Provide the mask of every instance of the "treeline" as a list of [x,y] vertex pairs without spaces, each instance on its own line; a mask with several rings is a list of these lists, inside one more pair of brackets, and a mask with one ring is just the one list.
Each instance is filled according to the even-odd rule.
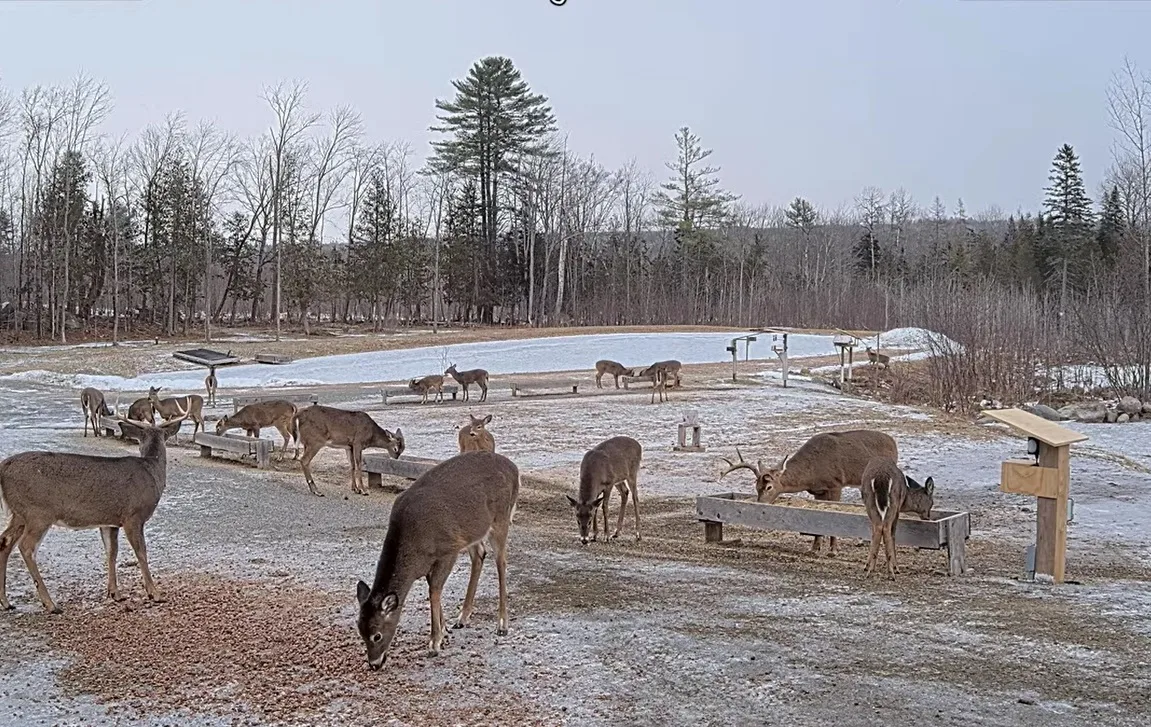
[[[240,139],[208,123],[190,124],[178,112],[143,131],[138,138],[111,137],[103,127],[111,106],[108,88],[90,78],[0,96],[0,284],[4,297],[0,327],[62,342],[76,328],[121,335],[141,327],[171,335],[243,323],[298,325],[371,323],[377,326],[429,322],[552,325],[674,323],[883,328],[919,324],[960,338],[978,336],[970,321],[992,319],[1009,301],[1014,313],[996,328],[1004,342],[986,355],[1013,356],[1020,368],[1088,358],[1131,377],[1130,363],[1145,370],[1125,385],[1147,389],[1151,306],[1151,82],[1130,63],[1117,73],[1108,91],[1116,151],[1096,203],[1085,188],[1078,160],[1070,144],[1056,150],[1042,208],[1009,216],[992,209],[971,216],[960,201],[922,206],[906,191],[866,188],[844,209],[821,209],[799,196],[785,206],[751,205],[725,189],[702,141],[686,127],[676,132],[662,179],[632,163],[614,170],[569,151],[546,97],[533,92],[510,60],[493,56],[478,61],[455,85],[455,97],[435,102],[435,140],[426,163],[417,165],[411,145],[366,140],[358,113],[345,106],[321,114],[308,109],[304,83],[284,83],[264,90],[271,128],[258,138]],[[1002,375],[972,387],[1001,388]]]

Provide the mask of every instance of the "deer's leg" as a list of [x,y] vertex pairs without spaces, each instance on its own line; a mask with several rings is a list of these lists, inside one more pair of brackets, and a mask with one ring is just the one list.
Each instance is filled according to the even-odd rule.
[[125,535],[135,554],[141,572],[144,588],[149,600],[155,603],[162,603],[166,601],[159,594],[153,581],[148,563],[147,551],[142,522],[126,521],[123,526]]
[[488,387],[485,381],[480,384],[482,392],[480,399],[481,403],[482,402],[486,401],[488,391]]
[[0,536],[0,609],[7,611],[14,608],[8,601],[6,593],[6,583],[7,567],[10,555],[17,542],[23,534],[25,527],[23,520],[19,517],[13,516],[7,528]]
[[603,388],[602,385],[602,376],[603,376],[602,372],[597,372],[596,378],[596,382],[597,388]]
[[897,512],[890,525],[885,541],[885,556],[886,554],[889,577],[894,580],[899,571],[896,560],[895,535],[896,530],[899,520]]
[[286,451],[292,438],[290,430],[290,423],[277,422],[274,426],[281,435],[283,439],[283,444],[280,451],[280,455],[278,461],[282,462],[286,455]]
[[444,644],[447,640],[442,608],[442,589],[454,565],[456,556],[449,556],[436,561],[432,566],[426,577],[429,587],[429,596],[431,615],[431,634],[429,644],[429,654],[434,656],[439,655]]
[[369,490],[363,483],[361,468],[362,460],[362,450],[358,445],[354,445],[348,449],[351,462],[353,477],[353,491],[362,495],[369,495]]
[[632,500],[635,523],[635,537],[637,542],[641,541],[640,520],[638,501],[638,470],[630,474],[628,483],[631,491]]
[[[629,494],[626,484],[621,483],[616,485],[616,487],[620,494],[621,502],[615,529],[610,540],[614,540],[619,536],[625,515]],[[605,533],[606,531],[606,519],[605,521]]]
[[116,563],[118,555],[118,543],[119,527],[101,527],[100,532],[106,553],[108,570],[107,597],[115,601],[120,601],[125,599],[119,595],[116,572]]
[[301,462],[301,468],[304,474],[310,492],[314,495],[323,497],[323,493],[319,491],[315,484],[310,465],[311,462],[321,449],[310,444],[305,446],[305,450]]
[[508,530],[511,522],[494,525],[490,535],[490,542],[496,552],[496,562],[499,596],[497,635],[506,635],[508,631],[508,602],[506,576]]
[[[826,501],[833,502],[839,502],[841,499],[842,490],[840,488],[836,488],[827,492],[824,498]],[[828,557],[836,557],[838,553],[837,546],[838,548],[837,539],[835,536],[829,536],[829,548]]]
[[51,613],[56,614],[62,613],[62,609],[57,606],[50,597],[35,559],[35,552],[40,542],[50,526],[39,524],[33,526],[28,525],[19,540],[18,546],[27,568],[35,584],[37,594],[44,608]]
[[[604,536],[606,541],[610,542],[608,535],[608,524],[609,504],[612,488],[610,487],[604,491],[601,504],[603,527]],[[596,541],[598,532],[596,529],[596,522],[595,513],[593,513],[593,532],[592,541]]]
[[873,572],[879,548],[881,543],[884,539],[883,524],[872,517],[870,520],[871,530],[871,537],[869,551],[864,570],[864,575],[868,576]]
[[473,610],[475,596],[485,557],[484,547],[482,542],[469,547],[468,552],[471,562],[471,571],[463,605],[459,617],[454,625],[456,629],[468,627]]
[[85,407],[84,412],[84,437],[87,438],[87,432],[89,424],[91,420],[91,416],[89,411]]

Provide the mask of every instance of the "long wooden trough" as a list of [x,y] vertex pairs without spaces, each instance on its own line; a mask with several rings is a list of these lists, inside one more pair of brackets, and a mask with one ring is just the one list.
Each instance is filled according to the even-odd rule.
[[522,379],[509,382],[512,396],[517,397],[552,395],[577,395],[580,381],[572,380]]
[[[739,525],[764,530],[778,530],[814,535],[871,540],[871,523],[862,504],[818,501],[795,497],[778,499],[774,504],[757,503],[753,495],[745,493],[721,493],[696,498],[696,518],[704,524],[706,542],[721,542],[723,524]],[[932,511],[933,520],[924,521],[915,516],[901,516],[896,531],[896,545],[948,551],[949,573],[954,576],[965,572],[965,543],[970,534],[969,512],[937,510]]]
[[[414,397],[422,400],[423,395],[419,392],[412,389],[408,386],[390,386],[381,389],[384,405],[391,403],[391,400],[400,397]],[[445,384],[442,388],[444,396],[450,395],[452,400],[457,400],[459,390],[459,386],[452,384]],[[428,402],[435,402],[437,394],[433,391],[428,393]]]
[[363,453],[362,458],[364,471],[368,473],[368,486],[382,486],[382,475],[398,476],[414,480],[428,470],[441,462],[439,460],[403,455],[396,460],[386,453]]
[[201,457],[211,458],[214,450],[221,450],[239,454],[243,457],[254,456],[258,469],[267,469],[270,464],[270,456],[274,443],[269,439],[253,438],[243,435],[233,435],[229,434],[219,435],[203,432],[197,432],[193,438],[193,442],[200,447]]

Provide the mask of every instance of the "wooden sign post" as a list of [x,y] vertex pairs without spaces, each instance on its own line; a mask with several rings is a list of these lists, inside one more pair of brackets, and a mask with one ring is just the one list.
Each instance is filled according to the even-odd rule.
[[1066,533],[1070,476],[1069,467],[1070,445],[1088,440],[1087,436],[1066,428],[1027,412],[1014,408],[1001,410],[984,410],[982,414],[1005,424],[1028,437],[1028,450],[1035,460],[1013,459],[1003,461],[1001,469],[1001,491],[1009,493],[1032,495],[1038,498],[1035,558],[1035,573],[1051,577],[1055,583],[1063,583],[1065,576]]

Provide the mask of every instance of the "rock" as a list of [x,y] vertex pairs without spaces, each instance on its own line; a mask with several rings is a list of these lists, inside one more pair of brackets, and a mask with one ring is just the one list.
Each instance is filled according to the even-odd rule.
[[1105,421],[1107,414],[1107,410],[1105,406],[1102,402],[1089,402],[1075,407],[1075,413],[1071,416],[1074,420],[1085,423],[1100,423]]
[[1130,415],[1124,412],[1118,413],[1117,420],[1116,418],[1117,423],[1126,423],[1130,421]]
[[1107,409],[1105,412],[1104,422],[1109,423],[1115,423],[1118,418],[1118,412],[1115,410]]
[[1058,413],[1062,416],[1069,419],[1074,419],[1076,416],[1077,408],[1074,404],[1070,404],[1062,407],[1058,409]]
[[1130,417],[1141,412],[1143,405],[1139,400],[1131,396],[1123,396],[1118,403],[1118,411],[1122,413],[1126,414]]
[[1151,415],[1151,401],[1147,402],[1144,402],[1142,406],[1142,414],[1147,415]]
[[1050,421],[1063,421],[1068,419],[1059,412],[1048,406],[1041,404],[1022,406],[1023,410]]

